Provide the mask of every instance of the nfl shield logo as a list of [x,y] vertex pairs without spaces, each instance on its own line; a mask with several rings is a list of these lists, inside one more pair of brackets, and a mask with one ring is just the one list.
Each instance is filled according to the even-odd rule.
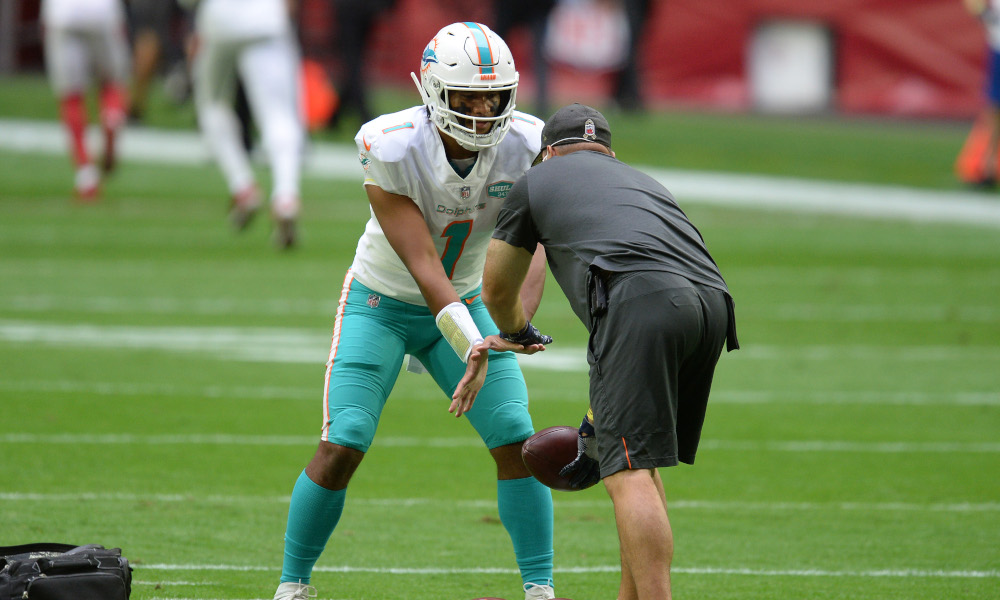
[[587,119],[585,123],[585,127],[584,138],[591,139],[596,139],[596,132],[595,125],[592,119]]
[[460,192],[462,200],[469,199],[471,195],[471,187],[469,186],[463,186]]
[[368,306],[373,309],[378,307],[380,302],[380,296],[374,293],[369,295],[367,302]]

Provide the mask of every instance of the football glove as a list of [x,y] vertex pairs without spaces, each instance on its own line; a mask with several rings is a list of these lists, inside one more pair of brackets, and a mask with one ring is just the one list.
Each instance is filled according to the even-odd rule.
[[499,337],[507,341],[524,346],[536,344],[541,344],[546,345],[552,343],[553,339],[551,336],[541,334],[539,330],[528,321],[523,329],[515,333],[500,333]]
[[571,487],[581,490],[591,487],[600,481],[600,470],[597,455],[595,429],[589,418],[589,413],[583,420],[578,432],[578,453],[576,458],[570,463],[561,469],[560,476],[568,478]]

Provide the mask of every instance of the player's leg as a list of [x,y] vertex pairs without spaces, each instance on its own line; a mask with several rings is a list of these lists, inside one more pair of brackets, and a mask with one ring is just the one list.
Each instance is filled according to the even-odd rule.
[[95,66],[101,83],[100,98],[100,118],[104,140],[104,155],[101,169],[106,173],[112,172],[116,164],[116,140],[121,128],[125,124],[127,117],[127,96],[126,85],[129,69],[128,46],[122,23],[112,21],[103,30],[95,32],[89,39],[95,59]]
[[299,95],[299,56],[294,40],[290,35],[260,41],[246,48],[239,58],[240,72],[254,119],[261,126],[263,143],[272,171],[273,186],[271,198],[271,211],[276,224],[276,243],[281,247],[289,247],[295,243],[295,226],[300,210],[300,179],[304,134]]
[[67,29],[57,28],[45,28],[44,33],[45,59],[48,77],[54,94],[59,102],[60,118],[68,135],[71,156],[76,170],[75,181],[75,192],[82,200],[95,198],[99,190],[100,176],[98,170],[92,163],[86,144],[87,113],[85,96],[90,80],[88,66],[88,47],[80,35]]
[[398,375],[403,355],[405,330],[400,324],[400,304],[385,298],[374,308],[367,303],[371,291],[352,280],[350,273],[345,283],[334,328],[323,399],[324,418],[320,444],[312,460],[295,482],[289,509],[281,583],[309,584],[313,567],[324,549],[342,514],[349,480],[371,444],[382,409]]
[[[666,511],[659,479],[654,469],[626,469],[605,477],[603,481],[613,503],[621,547],[623,567],[623,579],[618,600],[669,600],[671,596],[669,569],[673,554],[673,537]],[[626,583],[626,566],[634,587]],[[631,593],[634,588],[635,596],[622,595]]]
[[[511,353],[491,353],[486,380],[472,408],[466,416],[488,447],[497,465],[497,492],[499,516],[512,541],[523,584],[531,589],[532,598],[552,598],[553,534],[553,512],[551,491],[528,473],[520,454],[522,444],[534,431],[528,410],[527,389],[515,356]],[[449,399],[466,368],[443,337],[424,354],[418,355]],[[468,307],[482,335],[496,334],[497,330],[479,298]]]
[[232,105],[235,92],[235,81],[236,57],[242,42],[212,40],[202,38],[195,53],[193,68],[195,82],[194,89],[195,104],[199,123],[204,137],[226,181],[232,201],[230,218],[235,228],[241,231],[248,225],[260,204],[249,156],[241,141],[240,127]]

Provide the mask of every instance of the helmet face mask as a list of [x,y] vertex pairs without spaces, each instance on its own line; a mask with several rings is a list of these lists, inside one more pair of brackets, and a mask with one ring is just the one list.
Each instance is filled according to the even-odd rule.
[[419,82],[415,74],[411,73],[432,120],[441,131],[454,139],[464,148],[471,151],[477,151],[499,144],[510,128],[519,77],[509,50],[504,41],[486,26],[476,23],[466,22],[452,24],[440,30],[423,51]]

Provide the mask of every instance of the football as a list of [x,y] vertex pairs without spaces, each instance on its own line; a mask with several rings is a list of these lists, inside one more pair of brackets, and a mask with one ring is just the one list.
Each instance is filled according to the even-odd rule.
[[578,488],[570,488],[569,479],[559,475],[560,470],[574,460],[578,452],[577,448],[578,428],[569,426],[554,426],[539,431],[526,440],[522,447],[522,458],[529,472],[540,482],[550,488],[563,491],[578,491]]

